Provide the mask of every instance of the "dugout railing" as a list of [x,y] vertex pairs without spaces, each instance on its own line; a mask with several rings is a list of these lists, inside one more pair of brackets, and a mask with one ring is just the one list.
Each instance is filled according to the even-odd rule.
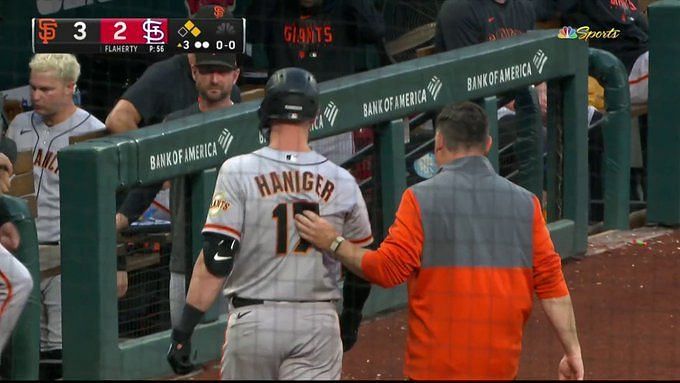
[[20,243],[18,249],[12,253],[29,271],[33,280],[33,290],[14,329],[11,337],[2,353],[2,367],[0,374],[4,379],[13,380],[38,380],[39,374],[40,346],[40,272],[36,226],[26,201],[22,199],[2,194],[0,198],[0,204],[4,205],[8,221],[13,223],[16,227],[20,237]]
[[[158,376],[171,373],[165,358],[169,340],[169,330],[131,340],[119,342],[116,291],[116,239],[114,219],[117,190],[185,175],[190,179],[188,222],[193,229],[188,239],[196,255],[200,247],[200,231],[212,192],[217,168],[227,158],[254,150],[264,143],[257,129],[257,102],[248,102],[223,111],[202,114],[129,133],[77,144],[60,152],[63,326],[65,379],[125,379]],[[583,41],[556,39],[557,31],[536,31],[522,36],[422,58],[331,81],[321,84],[321,114],[312,132],[313,139],[334,135],[369,125],[377,125],[375,141],[380,168],[380,200],[384,225],[391,223],[406,182],[403,117],[437,109],[454,101],[473,100],[483,102],[490,114],[495,115],[499,96],[546,80],[556,96],[549,97],[546,177],[547,213],[553,238],[563,258],[584,253],[587,246],[587,97],[588,49]],[[222,343],[225,317],[198,326],[192,341],[198,363],[218,358]],[[403,288],[390,290],[374,288],[366,310],[375,312],[403,305],[407,296]],[[534,180],[532,191],[542,192],[542,182]]]
[[[630,196],[631,128],[631,107],[628,74],[624,65],[617,57],[606,51],[589,48],[589,73],[603,85],[606,114],[596,125],[601,125],[603,140],[602,163],[604,219],[604,229],[629,229]],[[590,129],[596,128],[595,123]]]
[[648,119],[649,125],[647,141],[648,152],[648,204],[647,221],[667,225],[680,226],[680,156],[677,151],[680,146],[680,124],[676,107],[680,86],[680,71],[677,64],[680,53],[676,29],[680,15],[680,0],[662,0],[650,5],[648,9],[650,20],[649,49],[649,59],[651,64],[649,68],[649,84]]

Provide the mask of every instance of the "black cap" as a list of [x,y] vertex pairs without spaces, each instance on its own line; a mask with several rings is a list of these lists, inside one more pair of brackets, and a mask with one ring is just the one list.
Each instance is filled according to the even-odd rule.
[[198,66],[204,65],[219,66],[226,67],[230,69],[237,69],[236,55],[232,53],[207,53],[197,52],[195,54],[196,60],[195,65]]
[[191,18],[196,19],[213,19],[231,18],[232,16],[228,9],[220,5],[205,5],[200,8],[193,14]]

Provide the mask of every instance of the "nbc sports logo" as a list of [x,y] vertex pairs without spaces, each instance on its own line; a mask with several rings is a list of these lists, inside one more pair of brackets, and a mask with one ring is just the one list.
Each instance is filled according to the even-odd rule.
[[442,82],[437,76],[433,76],[428,85],[427,84],[427,89],[435,102],[441,89],[442,87]]
[[329,122],[331,127],[333,126],[339,111],[338,107],[335,105],[333,101],[330,101],[325,108],[323,112],[323,114]]
[[548,57],[543,51],[539,49],[535,54],[532,61],[534,65],[538,71],[539,74],[541,74],[545,64],[547,62],[548,58]]
[[218,138],[218,142],[223,149],[225,155],[227,155],[227,153],[232,142],[234,137],[229,131],[227,128],[223,129]]
[[563,39],[577,39],[577,34],[575,29],[570,26],[563,26],[565,27],[561,28],[558,34],[558,38]]

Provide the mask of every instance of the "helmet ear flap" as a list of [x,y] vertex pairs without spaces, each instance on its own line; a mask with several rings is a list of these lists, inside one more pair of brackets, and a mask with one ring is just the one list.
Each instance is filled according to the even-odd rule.
[[260,132],[265,139],[269,141],[270,126],[269,128],[270,122],[264,107],[264,102],[258,109],[257,113],[260,121],[260,123],[258,127]]

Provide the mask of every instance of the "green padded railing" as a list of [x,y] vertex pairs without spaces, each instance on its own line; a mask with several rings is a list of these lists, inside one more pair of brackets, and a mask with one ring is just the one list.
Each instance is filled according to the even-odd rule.
[[649,49],[649,85],[648,118],[649,125],[647,147],[652,150],[648,150],[648,187],[647,204],[648,210],[647,221],[656,223],[675,226],[680,225],[680,156],[677,151],[680,146],[680,123],[678,122],[676,105],[680,86],[680,70],[678,70],[678,60],[680,53],[676,28],[680,19],[680,0],[660,0],[650,5],[648,10],[650,22]]
[[[211,184],[200,172],[220,166],[225,159],[254,150],[264,144],[257,130],[256,102],[248,102],[225,110],[201,114],[125,134],[78,144],[59,152],[61,180],[63,328],[64,344],[64,378],[69,379],[106,379],[151,377],[171,373],[165,360],[169,331],[119,343],[117,329],[116,269],[114,216],[116,191],[121,188],[154,182],[188,174],[192,188],[193,249],[199,249],[198,231],[205,216]],[[470,47],[385,67],[321,84],[321,114],[312,132],[312,139],[334,135],[369,125],[377,125],[376,145],[381,167],[381,199],[384,223],[392,222],[395,209],[405,185],[403,116],[440,108],[452,102],[483,99],[544,81],[562,90],[562,104],[559,109],[563,128],[564,161],[559,173],[564,174],[562,214],[550,225],[557,248],[564,257],[585,252],[587,243],[587,111],[586,107],[588,54],[586,44],[581,41],[557,39],[557,31],[540,31],[509,39]],[[199,363],[219,357],[224,321],[221,316],[216,322],[199,325],[192,340]],[[374,312],[401,305],[406,301],[403,287],[391,290],[374,289],[365,310]]]
[[5,195],[1,195],[0,201],[7,216],[2,217],[15,224],[20,236],[20,246],[14,253],[17,259],[23,263],[29,271],[33,280],[33,289],[3,354],[2,376],[10,380],[37,380],[39,376],[40,344],[40,272],[38,252],[38,245],[36,227],[25,200]]
[[630,169],[631,131],[630,94],[628,80],[628,74],[622,62],[614,55],[606,51],[589,48],[589,74],[602,84],[604,90],[605,106],[607,113],[598,123],[602,128],[603,141],[604,147],[603,158],[604,229],[629,229]]

